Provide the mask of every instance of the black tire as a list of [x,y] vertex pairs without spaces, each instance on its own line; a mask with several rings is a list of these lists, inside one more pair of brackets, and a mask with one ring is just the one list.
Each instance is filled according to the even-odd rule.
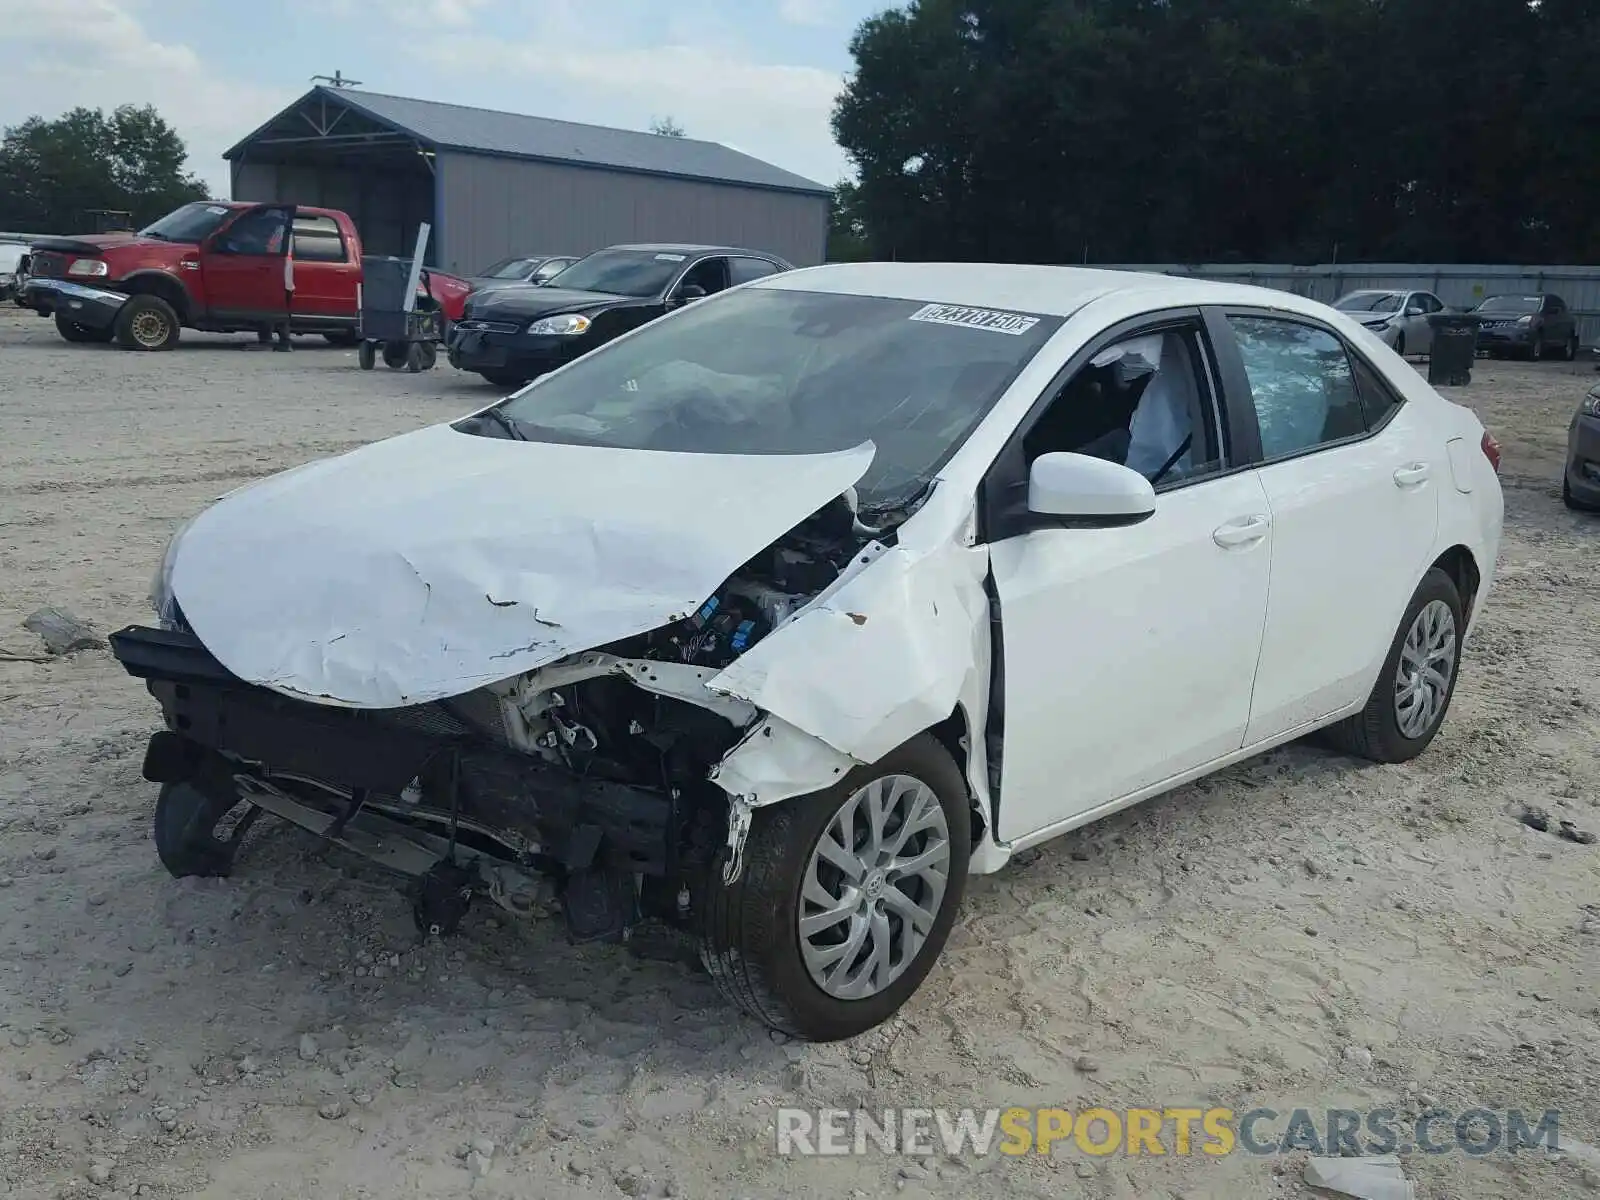
[[118,344],[126,349],[141,351],[165,351],[174,348],[179,340],[181,326],[176,311],[165,300],[153,295],[136,295],[128,299],[119,311],[115,325],[115,333]]
[[352,331],[340,331],[321,334],[325,341],[332,346],[347,348],[355,347],[361,339],[359,333]]
[[[747,838],[742,875],[731,885],[722,884],[722,857],[713,864],[700,936],[702,962],[724,997],[770,1028],[803,1040],[823,1042],[855,1037],[887,1020],[908,1000],[926,976],[946,942],[964,892],[970,856],[970,819],[966,781],[948,752],[929,734],[915,737],[871,766],[859,768],[827,789],[757,810]],[[801,954],[798,929],[800,893],[813,850],[840,807],[861,787],[887,774],[909,774],[927,785],[937,795],[950,832],[951,866],[942,901],[923,946],[904,972],[877,994],[862,1000],[842,1000],[826,994],[811,978]]]
[[518,373],[498,370],[484,370],[478,372],[486,381],[495,387],[514,390],[523,386],[527,381],[526,377]]
[[358,349],[358,363],[361,370],[373,370],[376,362],[376,346],[371,340],[361,340]]
[[214,796],[189,783],[168,783],[161,787],[157,801],[154,825],[154,839],[160,861],[173,877],[225,877],[230,873],[243,835],[259,810],[251,807],[235,828],[233,837],[225,841],[215,836],[216,828],[225,816],[244,803],[237,795]]
[[409,353],[408,344],[400,341],[390,342],[386,341],[382,345],[381,357],[386,366],[396,370],[403,369],[406,365]]
[[[1433,740],[1447,715],[1461,672],[1461,639],[1465,624],[1462,601],[1455,583],[1447,573],[1435,566],[1427,572],[1407,607],[1364,710],[1322,731],[1323,740],[1335,749],[1378,763],[1401,763],[1420,755]],[[1407,634],[1423,607],[1440,600],[1449,607],[1455,629],[1455,658],[1444,699],[1429,725],[1418,736],[1408,737],[1401,732],[1396,711],[1395,682]]]
[[99,329],[67,320],[64,316],[58,313],[54,317],[56,327],[62,339],[75,344],[103,344],[112,341],[113,333],[111,329]]
[[1570,483],[1564,476],[1562,482],[1562,499],[1565,506],[1569,509],[1576,512],[1591,513],[1600,511],[1600,506],[1591,505],[1577,499],[1571,490]]

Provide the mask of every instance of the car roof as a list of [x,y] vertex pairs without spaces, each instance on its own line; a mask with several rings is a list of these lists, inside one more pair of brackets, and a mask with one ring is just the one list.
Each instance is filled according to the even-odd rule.
[[661,243],[636,243],[632,244],[620,244],[604,247],[603,250],[620,250],[693,254],[723,254],[750,255],[774,259],[779,257],[768,252],[728,246],[691,244]]
[[1116,295],[1137,298],[1150,309],[1225,304],[1271,308],[1319,316],[1329,311],[1325,304],[1292,294],[1262,287],[1140,272],[1074,267],[1003,264],[874,262],[829,264],[773,275],[746,286],[864,296],[1019,311],[1067,318],[1088,303]]

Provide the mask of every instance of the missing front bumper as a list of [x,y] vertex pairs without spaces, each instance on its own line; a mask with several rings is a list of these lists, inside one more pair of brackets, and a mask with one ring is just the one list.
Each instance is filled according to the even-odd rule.
[[131,626],[111,636],[112,651],[130,674],[143,680],[162,707],[167,731],[153,736],[145,760],[144,777],[159,783],[194,782],[203,787],[233,786],[238,776],[281,791],[285,781],[302,781],[333,796],[369,795],[378,808],[402,811],[414,780],[434,797],[414,811],[487,832],[529,866],[563,875],[599,870],[668,878],[677,871],[681,834],[673,799],[647,789],[605,780],[581,779],[547,763],[494,743],[464,708],[449,701],[385,710],[342,709],[293,699],[233,677],[191,634]]

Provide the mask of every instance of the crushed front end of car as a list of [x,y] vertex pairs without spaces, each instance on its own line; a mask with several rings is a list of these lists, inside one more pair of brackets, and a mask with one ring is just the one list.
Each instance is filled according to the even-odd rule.
[[[364,517],[413,487],[380,461],[369,478],[401,478],[387,497],[337,459],[285,473],[231,495],[177,532],[152,582],[158,627],[130,627],[111,636],[113,653],[159,702],[165,727],[151,738],[142,771],[160,787],[154,835],[163,864],[176,876],[228,874],[248,826],[266,812],[406,876],[419,929],[448,934],[479,895],[522,917],[561,908],[573,940],[618,939],[647,917],[689,929],[708,882],[735,874],[741,834],[775,769],[762,756],[789,755],[774,798],[828,782],[858,763],[744,700],[708,686],[733,662],[886,550],[852,510],[847,484],[871,458],[871,447],[851,455],[825,455],[790,488],[765,468],[767,516],[746,520],[741,536],[680,544],[670,558],[684,576],[652,589],[644,579],[607,581],[598,565],[583,582],[547,586],[539,605],[505,577],[516,551],[480,555],[465,535],[432,536],[392,512],[378,520],[391,531],[368,564],[335,531],[358,510]],[[547,535],[529,555],[569,562],[643,537],[637,525],[607,533],[585,525],[578,547]],[[756,543],[831,492],[831,498],[744,561],[697,603],[682,603]],[[427,439],[448,438],[499,455],[508,443],[424,430],[419,439],[436,478],[449,474]],[[414,605],[378,564],[399,555],[419,583]],[[247,559],[282,562],[298,555],[301,579],[250,570]],[[541,479],[560,478],[562,461],[592,452],[557,446]],[[340,517],[323,477],[359,501]],[[686,475],[666,490],[693,508]],[[703,477],[710,461],[688,464]]]

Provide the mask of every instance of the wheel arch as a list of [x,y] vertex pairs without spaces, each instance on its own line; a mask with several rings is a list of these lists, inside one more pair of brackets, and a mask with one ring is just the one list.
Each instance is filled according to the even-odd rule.
[[951,714],[926,731],[951,755],[967,784],[967,798],[971,827],[972,846],[976,847],[982,840],[990,826],[987,795],[981,790],[972,769],[973,726],[964,705],[958,702]]
[[1482,576],[1474,554],[1466,545],[1458,543],[1452,546],[1436,558],[1430,567],[1442,570],[1450,577],[1460,595],[1465,621],[1470,622],[1481,586]]
[[143,271],[129,276],[118,284],[118,289],[129,295],[150,295],[158,297],[172,306],[182,324],[188,324],[191,317],[191,299],[181,280],[167,273],[158,271]]

